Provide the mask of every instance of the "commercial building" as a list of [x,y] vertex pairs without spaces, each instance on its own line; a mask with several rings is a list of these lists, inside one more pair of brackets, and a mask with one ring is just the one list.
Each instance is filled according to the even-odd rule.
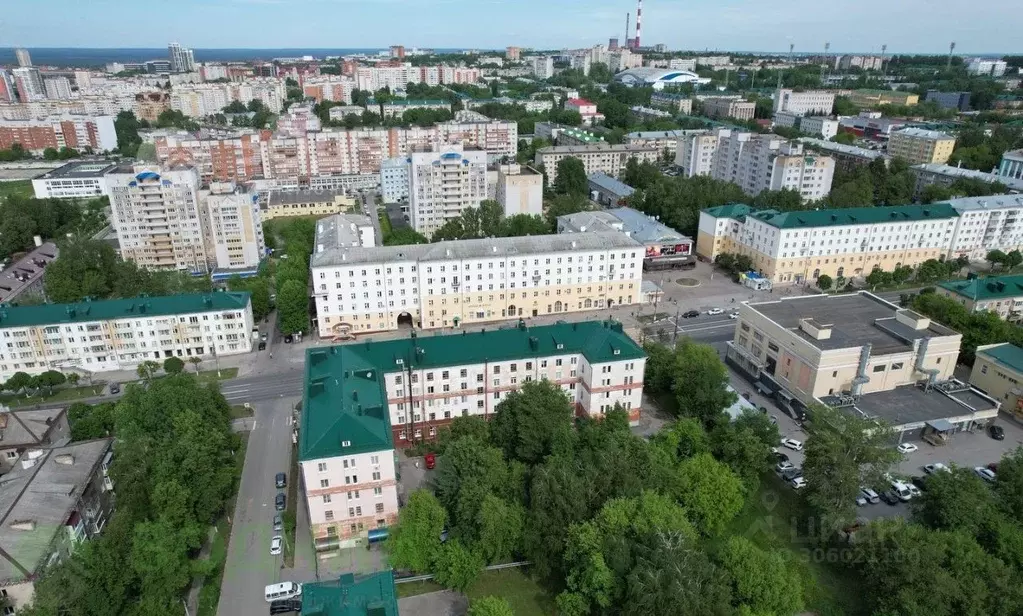
[[302,584],[302,601],[304,613],[322,616],[399,616],[399,611],[393,571],[388,569],[374,573],[357,575],[350,573],[343,574],[336,580]]
[[999,402],[1001,410],[1012,415],[1017,420],[1023,419],[1023,389],[1019,386],[1023,379],[1023,349],[1008,342],[977,346],[975,361],[969,379],[970,385],[983,392]]
[[81,543],[99,535],[114,512],[114,485],[109,475],[112,437],[25,451],[11,471],[4,474],[4,497],[0,502],[0,513],[7,522],[0,529],[0,593],[6,599],[8,613],[13,614],[27,608],[34,596],[34,584],[46,569],[66,559]]
[[619,232],[641,243],[644,248],[643,269],[655,269],[663,263],[691,262],[695,260],[692,239],[679,233],[655,219],[629,207],[619,207],[606,210],[581,212],[558,217],[557,228],[559,234]]
[[905,120],[895,119],[882,117],[880,112],[861,112],[859,116],[839,118],[839,123],[842,131],[851,133],[859,137],[871,138],[881,140],[889,138],[892,133],[906,127],[909,123]]
[[1023,310],[1023,275],[1005,275],[982,278],[976,277],[963,281],[952,281],[939,283],[935,291],[940,295],[954,299],[971,312],[980,312],[985,311],[997,314],[1000,318],[1011,321],[1019,321]]
[[944,164],[948,161],[954,149],[956,141],[954,136],[938,131],[927,130],[918,128],[905,128],[891,134],[888,145],[888,152],[890,156],[904,159],[911,165],[931,163]]
[[945,186],[950,186],[960,179],[971,179],[991,184],[997,182],[1003,184],[1010,190],[1014,192],[1023,191],[1023,180],[1010,177],[1004,177],[998,174],[941,164],[923,164],[911,166],[911,171],[916,175],[915,197],[919,197],[926,186],[933,184],[937,184]]
[[636,192],[634,188],[602,172],[597,172],[588,175],[587,179],[591,200],[605,207],[611,207],[624,205],[626,199]]
[[39,199],[54,198],[92,198],[108,194],[106,182],[106,174],[116,168],[117,164],[112,161],[73,161],[47,172],[33,179],[32,184],[35,197]]
[[208,191],[202,191],[200,201],[205,204],[209,233],[208,237],[209,253],[216,265],[213,279],[226,278],[235,275],[248,276],[256,274],[260,263],[266,252],[266,248],[260,212],[258,194],[241,191],[232,183],[212,183]]
[[692,114],[692,99],[683,95],[660,92],[653,92],[650,103],[653,107],[666,109],[686,115]]
[[409,160],[405,158],[392,158],[381,162],[380,176],[381,196],[385,204],[407,201],[409,196]]
[[919,95],[906,92],[887,90],[872,90],[862,89],[853,91],[847,96],[853,104],[862,107],[872,107],[884,105],[905,106],[913,106],[919,103]]
[[549,56],[537,56],[530,58],[532,73],[537,79],[542,80],[548,79],[554,76],[554,68],[553,57]]
[[703,112],[707,117],[714,118],[732,118],[740,120],[749,120],[753,119],[756,105],[755,103],[730,99],[708,98],[703,101]]
[[584,124],[591,125],[604,119],[604,116],[598,112],[596,104],[587,100],[579,98],[570,98],[565,101],[564,106],[564,111],[577,111],[582,118]]
[[798,128],[801,132],[812,135],[823,137],[824,140],[829,140],[838,134],[839,122],[836,120],[825,117],[819,117],[803,116],[798,123]]
[[647,162],[656,163],[661,153],[659,150],[645,146],[598,143],[586,146],[552,146],[537,150],[534,163],[538,166],[543,166],[549,182],[553,184],[557,177],[557,163],[564,158],[571,157],[579,159],[583,164],[584,170],[587,175],[598,172],[602,172],[613,177],[619,177],[630,159],[634,158],[639,162]]
[[42,154],[45,149],[52,148],[59,150],[65,147],[83,151],[106,152],[118,148],[113,116],[99,116],[89,117],[68,115],[47,117],[42,119],[0,120],[0,149],[10,149],[13,144],[18,143],[26,150],[36,154]]
[[194,167],[184,167],[162,170],[158,167],[137,164],[121,166],[107,175],[111,207],[111,224],[117,230],[121,256],[147,269],[169,269],[198,274],[210,273],[211,261],[206,242],[208,230],[204,228],[206,221],[199,199],[199,176]]
[[791,89],[780,88],[775,91],[773,106],[774,113],[788,113],[796,116],[831,115],[834,106],[835,93],[826,91],[795,91]]
[[837,167],[850,170],[858,166],[866,165],[878,158],[885,159],[885,155],[881,151],[848,145],[820,139],[804,137],[798,140],[811,150],[822,152],[835,160]]
[[[647,67],[625,67],[614,76],[615,81],[628,86],[652,87],[656,91],[664,90],[665,86],[686,84],[703,85],[711,82],[710,78],[702,78],[693,71]],[[620,51],[615,55],[623,53]]]
[[43,242],[39,236],[35,236],[35,247],[29,252],[10,265],[5,267],[0,273],[0,305],[26,299],[30,296],[44,298],[44,291],[43,286],[46,266],[59,257],[59,250],[53,242]]
[[347,196],[344,190],[294,189],[272,189],[266,193],[264,198],[265,208],[261,213],[261,219],[270,220],[277,218],[301,216],[326,216],[347,211],[356,206],[355,200]]
[[504,216],[508,217],[520,214],[543,216],[543,175],[530,167],[516,164],[498,166],[496,189],[496,199],[502,206],[504,210]]
[[409,208],[411,225],[417,231],[429,236],[446,223],[459,217],[465,208],[476,207],[487,198],[487,157],[485,152],[456,146],[444,146],[429,152],[414,152],[408,157],[409,175]]
[[1007,151],[1003,153],[999,168],[998,175],[1004,178],[1010,178],[1019,180],[1023,180],[1023,149],[1017,150]]
[[950,199],[947,203],[960,215],[948,247],[947,254],[949,258],[966,257],[972,260],[984,260],[989,251],[998,249],[1007,252],[1023,249],[1023,195],[997,195],[991,196]]
[[699,255],[712,260],[724,252],[750,256],[756,270],[775,283],[798,283],[815,280],[825,274],[833,278],[849,278],[867,275],[876,268],[891,272],[898,265],[915,266],[929,259],[938,259],[948,255],[960,220],[959,212],[950,204],[872,207],[790,212],[785,213],[774,210],[755,210],[745,205],[735,204],[704,209],[700,215],[697,249]]
[[1007,68],[1007,64],[1004,60],[996,59],[972,58],[967,64],[966,69],[968,74],[981,76],[980,75],[996,77],[1002,77],[1005,73]]
[[314,254],[311,259],[313,290],[321,338],[390,330],[412,325],[426,329],[454,327],[514,318],[597,310],[618,304],[633,304],[639,301],[643,252],[639,243],[623,235],[594,233],[568,237],[552,235],[439,242],[427,245],[331,248]]
[[89,373],[132,369],[145,360],[161,361],[170,357],[199,357],[210,362],[215,357],[251,352],[252,309],[248,293],[215,292],[211,293],[90,301],[73,304],[48,304],[37,306],[7,306],[0,310],[0,330],[4,338],[12,340],[12,346],[0,349],[0,376],[6,380],[19,371],[35,375],[49,370],[74,371]]
[[933,102],[945,109],[954,109],[960,111],[966,111],[970,110],[970,100],[971,94],[969,91],[963,92],[945,92],[934,90],[928,90],[925,95],[924,101]]

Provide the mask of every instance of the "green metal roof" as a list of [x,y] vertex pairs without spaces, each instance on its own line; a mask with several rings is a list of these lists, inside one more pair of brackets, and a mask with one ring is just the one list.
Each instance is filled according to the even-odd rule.
[[147,317],[229,310],[244,310],[250,300],[250,292],[213,292],[209,293],[148,297],[144,296],[133,298],[78,302],[69,304],[50,304],[31,306],[0,305],[0,329],[14,327],[42,326],[139,317]]
[[1006,275],[983,278],[978,278],[962,281],[950,281],[939,283],[939,286],[958,295],[977,301],[1002,299],[1002,298],[1023,296],[1023,275]]
[[392,570],[388,570],[362,575],[345,574],[335,581],[306,583],[302,587],[302,616],[398,616],[398,606]]
[[424,369],[563,354],[580,353],[592,364],[645,357],[644,351],[622,331],[620,322],[594,321],[528,327],[521,320],[518,325],[498,329],[358,343],[316,348],[307,350],[304,402],[299,439],[299,458],[303,461],[393,448],[383,375],[408,368]]
[[780,212],[776,210],[761,210],[748,215],[779,229],[808,228],[864,224],[892,223],[949,219],[959,217],[958,212],[948,203],[941,204],[827,209],[808,211]]
[[1023,374],[1023,348],[1009,343],[1003,343],[1003,344],[987,349],[977,351],[977,353],[993,359],[998,363],[1018,373]]
[[737,219],[747,215],[754,211],[751,206],[743,204],[728,204],[704,209],[703,212],[707,213],[712,216],[720,218],[733,218]]

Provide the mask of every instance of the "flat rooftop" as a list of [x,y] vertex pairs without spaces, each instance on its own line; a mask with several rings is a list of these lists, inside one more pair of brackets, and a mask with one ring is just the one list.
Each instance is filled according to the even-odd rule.
[[316,226],[316,252],[320,252],[326,249],[351,246],[362,246],[362,241],[359,227],[372,227],[372,221],[368,216],[352,214],[337,214],[326,218],[318,219]]
[[[846,411],[854,409],[866,417],[880,419],[895,427],[941,420],[949,420],[978,413],[997,411],[998,402],[965,385],[959,391],[945,392],[933,387],[926,391],[919,385],[906,385],[887,391],[864,394],[857,399],[852,407],[838,407]],[[826,397],[821,399],[826,405],[834,401],[834,397]]]
[[289,205],[307,203],[314,203],[333,202],[335,197],[347,195],[344,190],[302,189],[277,189],[268,191],[267,202],[270,207],[282,205]]
[[[776,301],[748,304],[749,308],[759,313],[815,347],[825,351],[862,346],[868,343],[872,345],[874,354],[888,354],[912,350],[915,340],[936,336],[955,336],[956,332],[933,321],[924,329],[917,330],[896,320],[896,313],[902,309],[870,293],[860,292],[851,294],[796,297]],[[831,337],[823,340],[815,339],[800,328],[801,320],[811,320],[831,328]]]
[[0,272],[0,303],[7,303],[14,300],[31,286],[40,281],[45,272],[45,267],[59,256],[59,250],[53,242],[45,242]]
[[100,177],[117,167],[117,162],[109,160],[96,160],[94,161],[74,161],[61,166],[36,177],[35,179],[62,179],[93,178]]

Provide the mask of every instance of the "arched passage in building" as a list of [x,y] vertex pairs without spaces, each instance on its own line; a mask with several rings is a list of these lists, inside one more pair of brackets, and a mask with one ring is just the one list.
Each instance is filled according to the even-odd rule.
[[399,314],[397,318],[397,325],[399,329],[406,328],[410,328],[414,327],[413,317],[409,312],[404,312]]

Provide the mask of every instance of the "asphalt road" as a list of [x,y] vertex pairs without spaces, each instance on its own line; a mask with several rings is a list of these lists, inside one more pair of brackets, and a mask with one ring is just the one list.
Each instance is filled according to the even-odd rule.
[[[274,499],[279,490],[274,487],[275,473],[288,471],[291,448],[291,411],[299,398],[295,395],[267,399],[254,405],[254,429],[250,432],[239,492],[233,519],[234,523],[221,590],[221,598],[217,613],[221,616],[247,616],[267,613],[268,607],[264,597],[265,585],[290,580],[288,572],[283,570],[283,556],[270,554],[271,539],[276,534],[272,529],[272,520],[275,513]],[[288,476],[289,483],[299,479]]]
[[[677,323],[677,337],[686,336],[703,343],[717,343],[733,340],[736,321],[729,318],[728,313],[719,315],[710,315],[702,314],[698,317],[687,319],[678,316]],[[659,332],[665,332],[669,337],[675,335],[676,327],[676,318],[673,314],[667,318],[644,327],[645,333],[649,336],[658,337]]]
[[271,375],[262,375],[232,379],[221,384],[221,391],[227,400],[232,404],[253,403],[265,401],[271,401],[290,396],[298,396],[302,395],[303,377],[303,372],[300,368],[281,372]]

